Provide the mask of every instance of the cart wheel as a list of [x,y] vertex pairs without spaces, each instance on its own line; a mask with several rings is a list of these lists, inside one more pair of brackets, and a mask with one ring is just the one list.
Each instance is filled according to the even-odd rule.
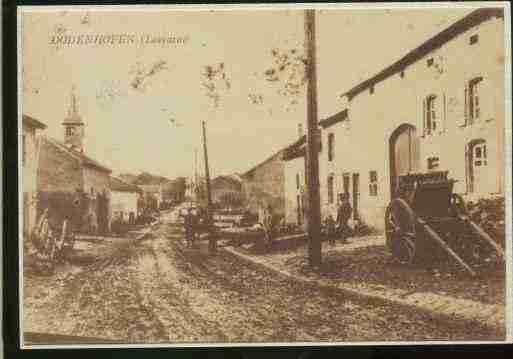
[[450,202],[451,208],[454,214],[457,215],[466,215],[467,211],[466,204],[462,196],[454,192],[451,196]]
[[411,264],[414,262],[416,253],[416,245],[415,214],[409,205],[402,198],[395,198],[389,205],[386,210],[385,215],[386,243],[393,256],[401,263],[406,264]]

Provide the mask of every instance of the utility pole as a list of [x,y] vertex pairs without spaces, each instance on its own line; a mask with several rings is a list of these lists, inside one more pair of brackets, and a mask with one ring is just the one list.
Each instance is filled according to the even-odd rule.
[[196,147],[194,150],[194,179],[193,192],[193,196],[196,202],[199,202],[198,193],[198,188],[199,190],[198,183],[198,150]]
[[321,250],[320,227],[321,218],[320,211],[319,172],[319,163],[318,159],[320,142],[319,139],[317,105],[317,87],[316,64],[316,42],[315,19],[315,10],[309,9],[305,11],[304,19],[305,23],[305,52],[307,56],[306,70],[307,80],[307,141],[306,162],[307,166],[306,170],[307,174],[306,179],[308,191],[308,224],[307,228],[308,236],[308,258],[310,266],[318,267],[321,263]]
[[206,185],[207,197],[207,224],[209,228],[209,244],[208,248],[210,253],[216,253],[216,241],[215,234],[213,228],[212,203],[210,183],[210,175],[208,159],[207,145],[206,134],[205,121],[202,121],[203,148],[204,150],[205,174]]

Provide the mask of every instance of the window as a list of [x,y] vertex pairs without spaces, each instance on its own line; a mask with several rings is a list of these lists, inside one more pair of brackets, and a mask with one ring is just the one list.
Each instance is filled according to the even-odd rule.
[[328,203],[330,204],[334,203],[334,178],[333,174],[332,174],[328,176]]
[[299,189],[300,189],[300,175],[298,172],[296,175],[296,188]]
[[24,135],[22,135],[22,164],[24,167],[26,160],[26,136]]
[[72,127],[66,127],[66,136],[73,136],[74,134],[74,128]]
[[480,118],[480,96],[479,98],[480,92],[480,86],[482,81],[482,77],[478,77],[473,79],[469,82],[468,91],[468,100],[467,98],[468,106],[468,121],[470,125],[476,120]]
[[404,78],[405,74],[404,70],[400,72],[400,77],[403,78]]
[[427,160],[427,166],[428,170],[436,170],[439,166],[439,158],[437,157],[429,157]]
[[436,131],[438,127],[437,102],[437,98],[435,95],[431,95],[426,98],[425,105],[425,115],[424,113],[425,120],[424,133],[428,135]]
[[476,44],[477,43],[479,38],[478,35],[479,34],[476,34],[471,36],[469,41],[470,43],[470,45]]
[[427,61],[427,66],[429,67],[433,65],[434,61],[434,60],[433,58],[429,58]]
[[370,94],[374,94],[374,86],[371,86],[369,90]]
[[335,134],[331,133],[329,134],[328,135],[328,161],[333,161],[334,155],[334,135]]
[[378,188],[377,175],[377,171],[370,171],[369,174],[369,192],[370,196],[377,196],[378,194]]

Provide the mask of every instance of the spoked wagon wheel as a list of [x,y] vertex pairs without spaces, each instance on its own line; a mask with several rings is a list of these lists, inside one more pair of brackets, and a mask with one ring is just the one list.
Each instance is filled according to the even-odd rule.
[[416,241],[415,218],[415,214],[409,205],[402,198],[395,198],[389,205],[386,210],[385,215],[386,243],[393,256],[401,263],[406,264],[410,264],[414,262],[416,251]]
[[466,215],[467,213],[467,209],[466,204],[462,196],[454,192],[451,196],[450,201],[451,210],[453,211],[453,214],[457,216],[462,215]]

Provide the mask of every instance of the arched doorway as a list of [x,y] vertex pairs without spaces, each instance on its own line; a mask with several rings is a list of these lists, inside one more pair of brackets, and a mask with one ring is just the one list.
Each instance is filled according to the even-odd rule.
[[398,176],[413,172],[418,171],[420,159],[419,158],[419,140],[416,134],[416,130],[415,126],[408,124],[403,124],[396,129],[392,134],[389,141],[390,165],[390,191],[392,199],[395,195]]

